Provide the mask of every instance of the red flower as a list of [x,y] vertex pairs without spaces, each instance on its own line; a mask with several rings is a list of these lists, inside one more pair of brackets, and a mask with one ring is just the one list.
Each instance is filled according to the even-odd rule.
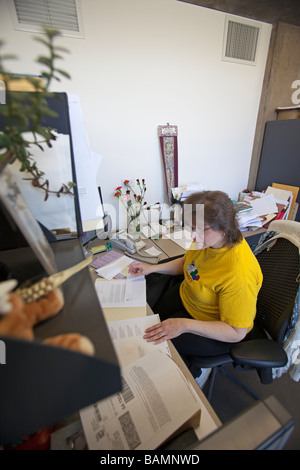
[[[127,210],[134,208],[139,212],[145,209],[149,210],[151,208],[151,204],[148,208],[147,203],[144,201],[145,193],[147,189],[145,179],[141,179],[137,178],[136,183],[139,189],[140,194],[138,196],[132,186],[131,181],[127,179],[123,181],[123,186],[117,186],[114,196],[121,199],[119,200],[123,203]],[[122,189],[124,188],[124,194]]]

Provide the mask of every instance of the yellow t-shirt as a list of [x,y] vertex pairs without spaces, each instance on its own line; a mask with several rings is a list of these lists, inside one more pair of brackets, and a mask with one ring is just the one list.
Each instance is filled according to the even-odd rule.
[[243,239],[241,243],[231,248],[225,247],[218,249],[209,248],[202,250],[188,250],[184,257],[184,280],[180,287],[180,294],[184,307],[194,319],[210,321],[221,320],[234,327],[252,329],[256,311],[257,296],[262,283],[262,275],[260,267],[247,242]]

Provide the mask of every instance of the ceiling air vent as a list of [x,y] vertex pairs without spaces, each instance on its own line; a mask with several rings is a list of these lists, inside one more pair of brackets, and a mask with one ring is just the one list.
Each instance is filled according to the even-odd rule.
[[230,17],[226,17],[223,50],[223,54],[222,59],[226,61],[231,61],[251,65],[256,65],[257,53],[261,26],[257,23],[251,21],[234,19]]
[[42,32],[42,26],[59,30],[62,35],[71,37],[84,38],[83,25],[81,15],[81,11],[80,0],[8,0],[15,29],[23,31],[38,32]]

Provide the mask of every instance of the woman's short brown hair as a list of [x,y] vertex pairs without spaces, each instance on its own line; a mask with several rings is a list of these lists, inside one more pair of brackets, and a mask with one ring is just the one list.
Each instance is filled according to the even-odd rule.
[[241,242],[243,238],[238,226],[238,222],[237,221],[233,203],[226,193],[219,191],[202,191],[204,192],[195,193],[188,197],[184,203],[184,205],[189,204],[192,206],[192,213],[196,215],[196,206],[202,204],[204,205],[204,222],[216,230],[223,231],[227,245],[231,247],[236,244]]

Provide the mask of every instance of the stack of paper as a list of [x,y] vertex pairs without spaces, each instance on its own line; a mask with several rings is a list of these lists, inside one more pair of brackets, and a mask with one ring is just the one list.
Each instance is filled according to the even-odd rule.
[[251,211],[244,213],[238,214],[237,217],[240,231],[244,231],[252,229],[256,229],[262,227],[262,220],[259,216],[258,217],[252,209]]
[[[292,209],[299,189],[273,183],[273,185],[268,187],[264,192],[253,192],[245,197],[243,201],[250,203],[253,209],[244,213],[238,213],[237,217],[240,230],[248,230],[252,228],[267,227],[270,222],[274,219],[286,219],[290,218]],[[292,190],[282,189],[284,188],[288,188]]]
[[[108,327],[121,367],[122,391],[106,399],[87,407],[80,411],[80,416],[89,450],[130,450],[155,449],[173,435],[190,427],[198,427],[200,420],[200,410],[201,404],[198,396],[190,383],[185,377],[172,359],[167,341],[156,345],[143,339],[145,329],[159,322],[159,315],[151,315],[142,317],[109,322]],[[184,407],[178,405],[184,403]]]
[[265,216],[271,213],[277,212],[278,210],[274,196],[271,194],[267,195],[262,192],[260,196],[246,196],[244,200],[246,200],[251,203],[252,208],[253,209],[245,213],[238,214],[238,218],[240,230],[247,230],[251,227],[262,227]]
[[266,194],[270,195],[271,193],[274,197],[276,202],[277,208],[277,216],[275,213],[273,218],[278,218],[286,220],[288,217],[293,197],[293,195],[291,192],[279,189],[280,188],[271,187],[269,186],[266,190]]
[[298,195],[299,189],[299,187],[289,186],[291,185],[285,185],[277,183],[273,183],[272,186],[273,189],[276,188],[283,191],[284,193],[288,193],[289,195],[289,208],[287,216],[288,219],[291,219]]

